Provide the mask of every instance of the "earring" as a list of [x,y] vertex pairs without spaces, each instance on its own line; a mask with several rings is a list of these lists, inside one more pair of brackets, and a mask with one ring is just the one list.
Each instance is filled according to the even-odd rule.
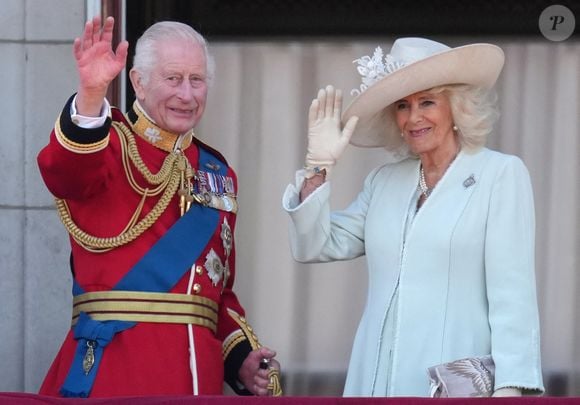
[[404,134],[402,131],[400,134],[401,138],[404,138]]
[[455,125],[454,124],[452,128],[453,130],[453,131],[457,132],[458,131],[458,127]]

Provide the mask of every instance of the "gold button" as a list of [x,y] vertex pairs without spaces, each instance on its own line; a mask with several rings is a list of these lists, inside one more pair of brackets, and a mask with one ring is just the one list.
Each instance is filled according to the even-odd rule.
[[203,274],[203,267],[199,265],[197,265],[195,269],[196,274],[200,275]]
[[201,285],[197,283],[196,282],[193,286],[193,289],[194,293],[199,294],[201,291]]

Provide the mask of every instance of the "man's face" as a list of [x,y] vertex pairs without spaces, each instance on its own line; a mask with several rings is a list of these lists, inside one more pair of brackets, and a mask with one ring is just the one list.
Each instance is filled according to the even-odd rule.
[[196,126],[204,112],[207,96],[207,63],[203,48],[199,45],[190,41],[176,39],[157,42],[157,65],[152,67],[148,81],[144,84],[142,79],[132,79],[137,98],[145,111],[162,129],[179,134],[185,133]]

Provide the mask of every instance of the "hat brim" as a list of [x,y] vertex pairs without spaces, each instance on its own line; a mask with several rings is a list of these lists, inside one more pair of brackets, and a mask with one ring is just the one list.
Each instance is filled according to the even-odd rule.
[[388,144],[383,131],[375,130],[367,123],[375,116],[394,102],[412,94],[439,86],[453,84],[466,84],[486,88],[493,87],[502,69],[504,62],[504,54],[500,47],[490,44],[473,44],[455,48],[439,53],[405,66],[389,74],[372,85],[354,99],[344,111],[342,115],[343,126],[352,116],[359,116],[358,127],[367,129],[353,133],[350,143],[356,146],[365,147],[380,147]]

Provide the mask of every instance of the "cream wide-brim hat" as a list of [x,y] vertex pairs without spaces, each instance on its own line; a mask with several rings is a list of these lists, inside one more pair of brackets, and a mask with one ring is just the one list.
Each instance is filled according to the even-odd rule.
[[389,54],[383,58],[380,48],[376,49],[373,57],[366,56],[356,60],[363,83],[360,90],[354,90],[359,93],[342,114],[343,125],[353,116],[359,116],[359,122],[349,143],[361,147],[386,147],[398,142],[387,139],[386,128],[391,124],[386,120],[392,120],[390,114],[384,114],[385,110],[396,101],[415,93],[443,85],[458,84],[466,84],[489,89],[495,84],[504,64],[504,53],[500,47],[490,44],[480,43],[452,48],[440,43],[422,38],[401,38],[394,42]]

